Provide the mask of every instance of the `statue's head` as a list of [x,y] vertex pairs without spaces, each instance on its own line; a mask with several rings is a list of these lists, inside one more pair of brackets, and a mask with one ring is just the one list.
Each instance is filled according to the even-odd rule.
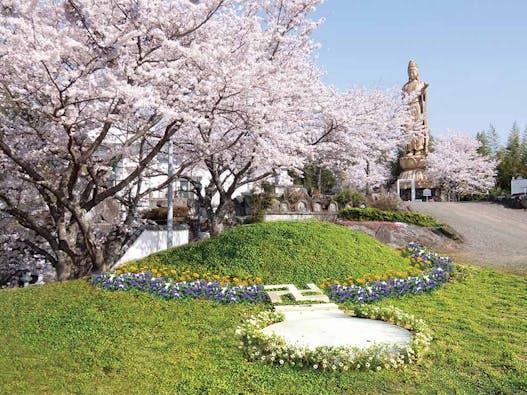
[[419,71],[416,63],[414,60],[410,60],[408,66],[408,74],[409,80],[418,80],[419,78]]

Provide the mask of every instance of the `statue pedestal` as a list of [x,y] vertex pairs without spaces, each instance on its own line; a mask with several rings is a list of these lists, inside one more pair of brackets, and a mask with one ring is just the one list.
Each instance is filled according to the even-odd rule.
[[433,187],[431,182],[428,178],[426,174],[424,169],[415,169],[413,170],[408,170],[401,173],[398,179],[401,180],[411,180],[415,181],[415,186],[420,189],[429,188]]
[[401,158],[399,162],[403,171],[398,178],[400,180],[413,180],[415,183],[415,187],[421,189],[428,188],[432,188],[432,184],[426,174],[426,156],[423,154],[418,154],[416,155],[407,155]]

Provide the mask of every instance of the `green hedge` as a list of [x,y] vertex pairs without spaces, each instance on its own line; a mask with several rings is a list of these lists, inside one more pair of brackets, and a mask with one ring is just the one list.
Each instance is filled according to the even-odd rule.
[[292,283],[302,287],[311,282],[319,284],[325,278],[344,278],[348,276],[361,277],[366,273],[382,275],[389,270],[405,270],[409,264],[399,253],[389,248],[373,238],[359,231],[352,231],[344,227],[326,222],[308,221],[299,222],[276,222],[237,226],[220,235],[210,239],[163,251],[131,263],[137,267],[171,267],[179,271],[190,270],[199,273],[206,273],[244,277],[249,275],[262,277],[265,283]]
[[427,227],[440,227],[444,225],[429,215],[414,212],[394,211],[382,210],[374,208],[349,208],[342,210],[341,217],[346,220],[365,221],[377,221],[398,222],[402,222]]

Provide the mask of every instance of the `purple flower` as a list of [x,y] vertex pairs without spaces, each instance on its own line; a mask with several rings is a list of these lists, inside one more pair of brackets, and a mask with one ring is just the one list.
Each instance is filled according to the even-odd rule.
[[385,298],[395,296],[401,296],[405,294],[418,294],[432,290],[440,286],[449,280],[450,274],[453,270],[452,265],[453,260],[448,257],[442,257],[434,253],[423,249],[417,243],[411,243],[406,246],[410,256],[416,259],[421,257],[423,262],[427,269],[418,276],[412,276],[405,278],[397,278],[386,281],[377,281],[365,284],[361,286],[356,285],[344,286],[334,284],[330,286],[329,294],[329,298],[339,303],[348,301],[366,303],[375,301],[381,298]]
[[215,300],[222,303],[256,303],[268,301],[268,295],[264,291],[263,285],[255,285],[222,287],[217,281],[211,282],[204,280],[198,280],[191,282],[178,282],[174,283],[171,279],[162,277],[153,277],[151,273],[127,273],[119,275],[111,273],[100,274],[93,276],[91,282],[101,288],[112,291],[119,291],[138,290],[147,292],[155,296],[167,299],[181,299],[185,298],[198,299]]

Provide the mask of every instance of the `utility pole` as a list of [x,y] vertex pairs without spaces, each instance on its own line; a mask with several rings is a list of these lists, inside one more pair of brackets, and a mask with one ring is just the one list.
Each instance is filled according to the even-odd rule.
[[[167,191],[167,248],[171,248],[173,245],[173,221],[174,199],[174,183],[172,179],[168,184]],[[170,179],[173,177],[174,173],[173,148],[173,143],[171,138],[168,143],[168,178]]]

